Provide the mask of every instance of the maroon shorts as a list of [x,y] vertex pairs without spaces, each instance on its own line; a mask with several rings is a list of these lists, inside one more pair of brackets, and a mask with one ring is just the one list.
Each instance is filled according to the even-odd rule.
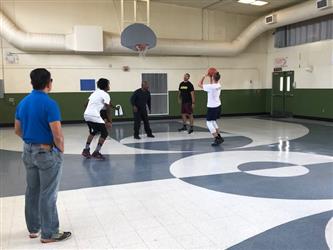
[[192,104],[193,103],[182,103],[181,108],[181,113],[184,114],[191,114],[193,113]]

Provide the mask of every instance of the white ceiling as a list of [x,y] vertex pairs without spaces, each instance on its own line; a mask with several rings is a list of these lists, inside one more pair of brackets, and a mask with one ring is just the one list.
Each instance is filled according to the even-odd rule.
[[257,6],[246,4],[238,3],[238,0],[151,0],[151,2],[157,2],[176,5],[183,6],[205,9],[225,11],[225,12],[256,16],[262,15],[280,9],[303,2],[308,0],[265,0],[268,4],[261,6]]

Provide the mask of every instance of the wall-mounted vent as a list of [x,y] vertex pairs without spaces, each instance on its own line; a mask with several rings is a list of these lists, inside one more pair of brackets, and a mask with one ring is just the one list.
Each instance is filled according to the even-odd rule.
[[265,17],[265,23],[268,24],[272,24],[276,23],[276,15],[269,15]]
[[317,0],[316,3],[316,4],[317,9],[321,9],[320,10],[328,8],[332,6],[332,0]]
[[74,51],[85,52],[103,52],[103,30],[101,26],[91,26],[75,25],[73,28],[73,34],[70,35],[70,38],[72,38],[72,46],[74,49]]

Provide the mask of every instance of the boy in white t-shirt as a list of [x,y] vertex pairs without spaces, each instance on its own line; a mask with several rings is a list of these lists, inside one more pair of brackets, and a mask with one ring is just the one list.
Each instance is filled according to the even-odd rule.
[[[203,76],[198,85],[202,89],[207,92],[207,119],[206,117],[207,122],[206,123],[208,128],[210,132],[213,136],[214,138],[214,142],[210,145],[214,146],[218,146],[225,140],[221,137],[218,125],[217,126],[216,120],[220,118],[221,114],[221,104],[220,95],[221,91],[220,76],[219,72],[215,72],[213,76],[205,75]],[[209,83],[204,83],[204,81],[207,76],[211,78]]]
[[[111,128],[112,125],[111,108],[114,108],[111,102],[109,94],[106,92],[110,90],[110,85],[109,80],[104,78],[100,78],[97,83],[98,89],[93,92],[89,97],[84,114],[84,118],[88,126],[90,135],[88,136],[85,148],[83,150],[82,155],[87,158],[93,157],[100,160],[104,160],[105,158],[100,152],[102,146],[104,142],[108,135],[107,127]],[[101,134],[96,148],[94,152],[90,155],[90,144],[97,133]],[[106,109],[106,117],[101,118],[101,110]]]

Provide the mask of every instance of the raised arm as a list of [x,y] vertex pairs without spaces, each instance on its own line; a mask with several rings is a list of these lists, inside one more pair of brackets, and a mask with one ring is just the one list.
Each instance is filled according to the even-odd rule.
[[203,75],[201,79],[198,84],[198,85],[202,90],[203,86],[203,83],[207,75]]

